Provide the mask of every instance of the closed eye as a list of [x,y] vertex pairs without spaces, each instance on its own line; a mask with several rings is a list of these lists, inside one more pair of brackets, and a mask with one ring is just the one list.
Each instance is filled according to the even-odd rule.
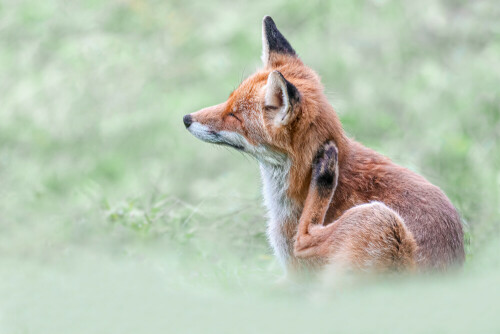
[[263,107],[267,110],[277,110],[278,108],[278,107],[270,105],[266,105]]
[[230,112],[228,115],[235,118],[239,121],[241,122],[241,121],[234,113]]

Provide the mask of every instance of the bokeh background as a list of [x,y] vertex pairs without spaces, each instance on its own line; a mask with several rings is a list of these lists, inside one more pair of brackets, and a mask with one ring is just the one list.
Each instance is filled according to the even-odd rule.
[[[269,333],[274,332],[384,333],[498,333],[500,329],[500,194],[500,4],[496,1],[388,1],[304,1],[88,0],[1,0],[0,9],[0,333]],[[341,289],[331,289],[315,283],[275,285],[282,273],[267,244],[257,162],[233,151],[199,142],[184,129],[181,116],[224,100],[241,81],[260,66],[262,16],[271,15],[303,60],[321,75],[327,95],[351,136],[428,178],[444,190],[461,213],[466,227],[467,261],[462,272],[406,278],[369,279],[361,284],[347,284]]]

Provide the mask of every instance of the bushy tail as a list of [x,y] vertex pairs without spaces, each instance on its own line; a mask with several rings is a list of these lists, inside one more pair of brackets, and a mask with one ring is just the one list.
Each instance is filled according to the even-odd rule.
[[335,241],[334,252],[332,260],[339,262],[355,270],[384,272],[389,271],[411,271],[416,269],[417,244],[412,234],[407,228],[402,218],[396,212],[380,202],[374,202],[358,206],[349,210],[337,220],[338,227],[335,232]]
[[392,263],[388,268],[397,271],[404,271],[408,270],[412,271],[416,269],[416,255],[418,246],[411,232],[406,227],[404,223],[401,219],[394,219],[389,223],[391,224],[390,229],[391,231],[386,240],[392,244],[388,247],[391,251]]

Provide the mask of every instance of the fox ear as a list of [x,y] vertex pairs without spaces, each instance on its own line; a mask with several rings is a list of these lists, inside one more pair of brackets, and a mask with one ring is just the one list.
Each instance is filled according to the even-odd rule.
[[270,111],[275,111],[274,120],[274,124],[277,126],[284,126],[289,124],[293,119],[296,113],[297,104],[300,100],[300,94],[296,87],[284,78],[284,76],[278,71],[273,71],[269,74],[266,86],[265,99],[265,108]]
[[297,56],[296,55],[295,51],[290,44],[277,28],[273,20],[270,16],[266,16],[263,18],[262,29],[262,50],[263,48],[262,59],[264,65],[272,64],[272,58],[273,54],[285,54],[293,56]]

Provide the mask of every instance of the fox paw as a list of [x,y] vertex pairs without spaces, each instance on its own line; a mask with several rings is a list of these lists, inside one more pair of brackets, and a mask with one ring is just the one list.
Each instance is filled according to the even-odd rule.
[[334,142],[330,140],[326,142],[321,146],[316,155],[313,161],[313,181],[320,191],[322,189],[327,190],[331,190],[336,186],[338,170],[338,150]]

